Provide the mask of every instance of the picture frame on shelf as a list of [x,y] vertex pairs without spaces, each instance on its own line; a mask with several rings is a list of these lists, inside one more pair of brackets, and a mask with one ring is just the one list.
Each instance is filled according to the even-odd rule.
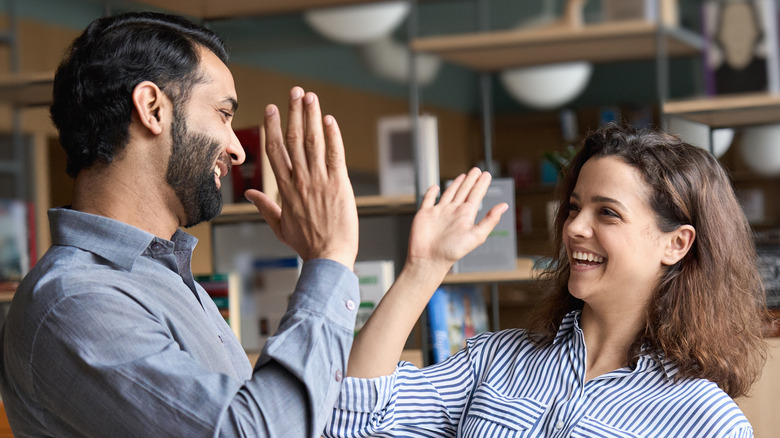
[[702,27],[704,38],[704,82],[706,94],[711,95],[775,91],[779,91],[777,75],[778,63],[777,18],[774,0],[742,0],[738,1],[718,0],[704,0],[701,5]]
[[412,116],[406,115],[380,117],[378,121],[377,128],[378,133],[379,181],[380,194],[384,196],[407,195],[416,195],[416,176],[420,182],[421,196],[430,185],[438,185],[440,181],[439,176],[438,126],[436,115],[421,115],[417,118],[418,122],[419,154],[416,164],[412,138]]

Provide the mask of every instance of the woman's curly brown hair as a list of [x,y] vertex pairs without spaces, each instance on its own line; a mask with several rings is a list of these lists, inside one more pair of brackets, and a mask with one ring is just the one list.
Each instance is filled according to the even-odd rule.
[[755,248],[750,227],[736,198],[729,179],[717,160],[703,149],[687,144],[675,136],[651,129],[637,131],[633,127],[610,124],[590,134],[566,171],[560,190],[559,208],[555,220],[555,247],[559,249],[550,267],[542,276],[543,284],[552,292],[532,330],[541,335],[540,342],[550,342],[566,313],[583,308],[583,302],[573,297],[568,290],[570,264],[563,243],[563,227],[568,215],[567,207],[583,164],[592,157],[615,156],[639,170],[651,191],[649,202],[661,231],[668,232],[686,224],[694,227],[696,234],[691,250],[676,265],[668,266],[647,307],[645,328],[638,334],[627,352],[626,364],[634,364],[640,355],[649,353],[659,361],[669,360],[679,368],[674,379],[703,378],[715,382],[732,397],[744,396],[760,373],[766,358],[766,346],[763,338],[770,317],[765,304],[766,295],[757,269]]

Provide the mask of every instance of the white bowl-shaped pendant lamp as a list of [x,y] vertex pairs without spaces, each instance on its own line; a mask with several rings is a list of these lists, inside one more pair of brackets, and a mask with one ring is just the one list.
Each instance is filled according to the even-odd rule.
[[[730,147],[734,136],[734,130],[730,128],[721,128],[713,130],[710,137],[710,127],[706,124],[678,117],[669,117],[667,129],[670,133],[677,135],[684,141],[692,145],[700,147],[712,153],[716,158],[720,158]],[[712,148],[710,148],[710,140],[712,140]]]
[[320,34],[333,41],[345,44],[362,44],[390,34],[406,17],[410,9],[410,4],[406,1],[392,1],[376,3],[338,7],[315,9],[304,12],[304,20]]
[[743,132],[740,150],[742,158],[749,168],[759,175],[766,176],[775,176],[780,175],[780,124],[775,124],[771,125],[767,125],[745,128]]
[[541,110],[557,108],[569,102],[581,94],[587,85],[592,73],[592,65],[588,62],[570,62],[564,63],[518,68],[506,70],[500,73],[500,80],[511,96],[520,102],[532,108]]
[[[410,71],[409,67],[410,55],[408,46],[393,40],[389,35],[360,46],[360,53],[369,70],[381,78],[398,83],[405,83],[409,82]],[[427,54],[417,54],[416,59],[416,68],[417,84],[426,85],[432,81],[438,73],[441,62],[438,57]]]

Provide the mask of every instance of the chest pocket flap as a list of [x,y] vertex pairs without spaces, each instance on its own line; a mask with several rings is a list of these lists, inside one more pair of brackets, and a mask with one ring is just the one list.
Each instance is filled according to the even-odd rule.
[[546,405],[528,398],[515,398],[509,397],[497,391],[486,383],[482,383],[475,391],[468,413],[468,417],[473,417],[477,418],[495,423],[515,431],[525,430],[534,426],[546,410]]
[[619,429],[590,417],[585,416],[573,429],[571,436],[573,438],[581,438],[599,436],[597,437],[612,438],[642,438],[643,436]]

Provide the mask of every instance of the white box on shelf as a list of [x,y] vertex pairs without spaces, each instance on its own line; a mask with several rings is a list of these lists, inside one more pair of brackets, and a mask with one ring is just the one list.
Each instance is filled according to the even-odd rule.
[[355,334],[361,329],[383,297],[395,280],[394,260],[376,260],[374,261],[357,261],[354,265],[354,272],[358,278],[359,282],[360,298],[360,304],[357,316],[355,328]]
[[517,269],[517,253],[515,203],[514,178],[497,178],[492,180],[478,212],[476,220],[481,220],[491,208],[505,201],[509,206],[508,210],[503,214],[498,224],[488,237],[484,243],[456,262],[452,269],[453,273],[459,273],[489,271],[504,271]]
[[415,183],[415,173],[420,179],[421,194],[430,186],[439,184],[439,164],[437,118],[431,115],[422,115],[418,117],[418,134],[420,149],[417,166],[415,166],[415,161],[412,138],[412,117],[408,115],[381,117],[378,122],[379,165],[379,177],[380,195],[403,195],[416,194]]

